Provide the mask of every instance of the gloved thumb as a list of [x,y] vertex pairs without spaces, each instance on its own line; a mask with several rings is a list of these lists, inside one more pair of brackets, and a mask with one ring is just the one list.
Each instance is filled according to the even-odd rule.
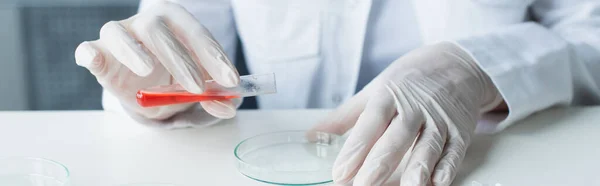
[[236,114],[236,112],[237,106],[241,104],[241,98],[237,99],[227,100],[217,100],[200,102],[201,105],[205,111],[214,116],[218,118],[224,119],[228,119],[233,118]]
[[306,137],[310,140],[316,139],[317,132],[322,132],[341,135],[345,133],[355,125],[358,118],[364,109],[368,99],[366,92],[361,92],[343,104],[321,121],[309,130]]
[[75,54],[76,64],[82,67],[84,67],[88,69],[92,74],[97,75],[101,72],[104,67],[105,64],[105,60],[102,54],[92,42],[82,42],[77,48],[75,52]]

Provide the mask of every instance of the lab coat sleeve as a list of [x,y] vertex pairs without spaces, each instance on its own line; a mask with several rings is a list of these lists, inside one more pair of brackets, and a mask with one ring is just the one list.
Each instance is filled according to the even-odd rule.
[[[203,25],[211,32],[214,37],[221,45],[234,64],[235,62],[236,51],[237,45],[237,33],[233,16],[231,9],[230,0],[171,0],[171,2],[178,3],[188,10]],[[104,90],[103,93],[102,103],[104,110],[119,113],[126,114],[137,122],[144,124],[166,128],[175,128],[194,127],[211,125],[216,123],[221,120],[214,117],[205,112],[198,103],[190,109],[165,120],[152,120],[131,112],[126,109],[122,106],[117,98],[108,91]],[[139,10],[142,11],[154,3],[162,0],[141,0]],[[237,106],[241,106],[241,100],[237,100]]]
[[474,57],[481,68],[489,75],[503,97],[509,108],[509,113],[506,118],[493,125],[488,125],[486,131],[499,131],[513,123],[538,111],[554,106],[600,104],[600,0],[539,0],[533,4],[531,8],[537,22],[524,23],[511,26],[505,29],[479,36],[463,39],[456,42]]

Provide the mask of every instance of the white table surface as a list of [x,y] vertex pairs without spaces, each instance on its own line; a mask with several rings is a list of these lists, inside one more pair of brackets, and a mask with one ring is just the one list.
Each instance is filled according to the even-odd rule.
[[[111,186],[117,184],[137,182],[152,182],[175,183],[183,186],[244,185],[250,186],[263,184],[247,178],[238,173],[234,165],[233,149],[241,139],[261,133],[273,131],[295,129],[308,129],[310,125],[326,115],[327,110],[289,110],[285,111],[240,111],[236,118],[210,127],[180,130],[166,130],[151,128],[137,124],[127,118],[117,114],[98,111],[30,112],[0,112],[0,156],[32,156],[49,158],[63,163],[71,170],[72,186]],[[497,135],[478,135],[474,139],[455,185],[470,185],[474,181],[491,184],[499,183],[503,186],[511,185],[600,185],[599,169],[600,161],[600,106],[587,108],[557,109],[537,114]],[[391,181],[389,185],[398,185],[397,181]]]

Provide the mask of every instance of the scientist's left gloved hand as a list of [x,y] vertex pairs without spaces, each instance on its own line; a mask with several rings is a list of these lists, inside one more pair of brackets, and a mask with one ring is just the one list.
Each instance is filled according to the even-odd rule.
[[[450,185],[453,180],[464,157],[480,113],[490,110],[501,102],[502,98],[489,78],[477,65],[474,59],[456,44],[450,43],[440,43],[415,50],[395,61],[367,86],[312,130],[341,134],[353,128],[334,165],[333,178],[335,183],[344,184],[353,181],[354,185],[382,185],[391,175],[398,166],[406,152],[410,154],[407,165],[402,175],[401,185]],[[414,147],[410,150],[414,142]]]

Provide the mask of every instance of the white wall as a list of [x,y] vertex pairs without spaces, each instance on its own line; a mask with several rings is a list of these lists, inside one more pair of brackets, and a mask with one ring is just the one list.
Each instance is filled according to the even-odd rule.
[[27,96],[24,71],[21,49],[20,35],[19,12],[15,5],[10,5],[4,4],[0,6],[0,87],[0,110],[20,110],[27,109]]
[[28,87],[26,77],[24,55],[22,49],[20,17],[19,6],[74,6],[115,5],[136,5],[140,2],[137,0],[0,0],[0,110],[23,110],[28,109],[27,91]]

